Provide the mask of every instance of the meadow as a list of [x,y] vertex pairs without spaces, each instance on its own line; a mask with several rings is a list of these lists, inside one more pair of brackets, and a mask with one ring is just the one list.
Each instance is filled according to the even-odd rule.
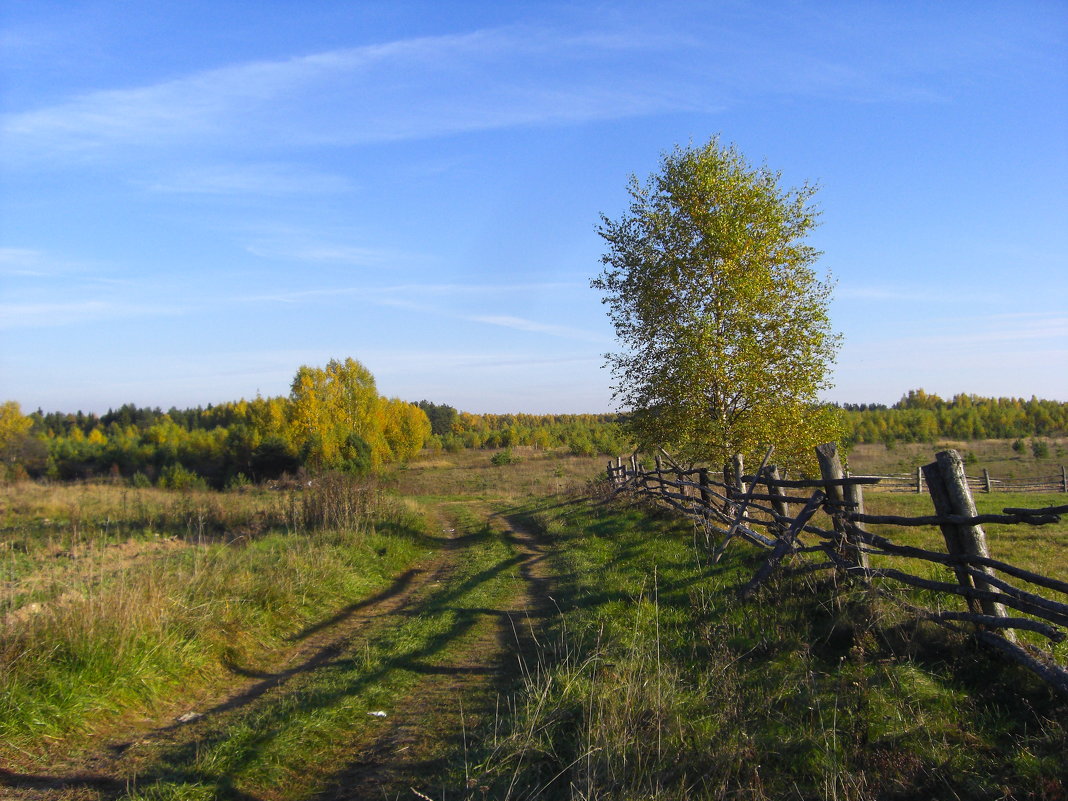
[[[895,605],[830,575],[785,571],[745,601],[736,595],[764,556],[741,542],[718,564],[712,564],[699,532],[660,510],[609,499],[602,477],[607,459],[521,448],[427,453],[372,480],[333,477],[286,485],[177,491],[107,482],[71,484],[20,482],[0,488],[3,640],[0,646],[0,785],[28,799],[48,776],[51,798],[209,799],[342,798],[354,781],[385,798],[411,797],[409,786],[434,799],[1064,798],[1068,790],[1068,704],[1031,675],[976,648],[966,636],[913,620]],[[1060,577],[1068,573],[1068,524],[1033,529],[987,527],[993,556]],[[869,493],[868,512],[912,515],[930,512],[926,494]],[[1063,503],[1064,495],[977,495],[980,511]],[[876,472],[903,452],[880,445],[855,447],[849,465],[856,472]],[[1044,464],[1005,443],[963,443],[971,451]],[[910,529],[892,536],[939,548],[938,530]],[[108,781],[74,781],[90,766]]]

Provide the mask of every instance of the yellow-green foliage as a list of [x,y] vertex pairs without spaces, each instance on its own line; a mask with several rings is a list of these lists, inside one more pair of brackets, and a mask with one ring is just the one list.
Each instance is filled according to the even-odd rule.
[[294,378],[290,398],[289,417],[295,441],[307,451],[309,462],[318,467],[361,467],[376,468],[390,461],[409,458],[417,453],[430,433],[430,423],[425,413],[415,405],[395,399],[389,400],[378,395],[374,378],[368,369],[351,357],[342,362],[332,359],[325,368],[301,367]]
[[[41,465],[31,472],[63,479],[85,478],[107,474],[131,477],[139,473],[155,478],[178,464],[220,488],[243,478],[270,479],[297,469],[302,463],[314,469],[339,469],[354,472],[376,469],[390,462],[407,460],[420,451],[430,434],[430,424],[425,412],[411,403],[379,396],[371,372],[352,358],[331,362],[324,368],[301,366],[294,379],[290,396],[237,401],[201,409],[160,411],[128,405],[102,416],[49,414],[23,418],[14,402],[0,407],[0,453],[5,463],[18,464],[28,450],[14,446],[27,438],[42,452],[37,458]],[[34,437],[25,433],[32,425]]]
[[1068,432],[1068,403],[1053,400],[985,397],[960,393],[948,401],[919,389],[910,391],[890,408],[874,404],[848,404],[844,411],[850,440],[857,443],[932,442],[939,438],[966,440],[991,438],[1004,439],[1039,436],[1062,436]]
[[662,157],[659,171],[642,184],[634,177],[630,184],[631,206],[619,220],[603,219],[599,232],[607,244],[603,272],[591,284],[602,291],[621,349],[607,357],[615,380],[615,398],[633,412],[627,427],[643,450],[665,445],[686,460],[722,462],[736,452],[759,457],[767,445],[776,445],[780,465],[806,458],[814,445],[838,438],[837,414],[816,404],[818,393],[826,388],[840,337],[832,332],[827,310],[831,285],[819,279],[812,267],[820,254],[805,241],[818,220],[811,202],[815,188],[780,189],[781,176],[765,167],[752,168],[737,150],[712,140],[703,146],[676,149]]
[[19,471],[19,460],[23,449],[22,446],[32,425],[32,418],[22,415],[20,406],[17,402],[9,401],[0,405],[0,480],[10,477],[17,478]]

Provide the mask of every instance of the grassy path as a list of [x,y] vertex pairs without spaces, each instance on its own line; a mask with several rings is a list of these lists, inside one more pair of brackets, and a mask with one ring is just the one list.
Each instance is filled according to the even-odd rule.
[[539,546],[533,536],[492,515],[483,504],[437,503],[432,514],[442,519],[442,547],[396,578],[388,590],[354,602],[292,636],[292,646],[267,665],[231,665],[236,682],[218,695],[164,711],[166,717],[134,727],[90,753],[54,765],[46,772],[0,774],[0,797],[68,801],[75,799],[236,799],[263,801],[281,799],[413,798],[410,787],[438,799],[449,786],[463,786],[464,734],[493,715],[498,692],[508,687],[521,672],[521,656],[538,621],[547,578]]

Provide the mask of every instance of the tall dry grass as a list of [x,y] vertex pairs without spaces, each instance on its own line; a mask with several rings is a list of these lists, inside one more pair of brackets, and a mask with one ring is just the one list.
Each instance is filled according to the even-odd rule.
[[125,710],[142,709],[221,676],[225,665],[260,657],[281,646],[286,636],[319,616],[376,591],[426,550],[424,522],[406,505],[389,503],[369,482],[331,478],[285,495],[234,493],[167,494],[152,489],[128,492],[110,486],[20,487],[5,495],[3,567],[6,598],[0,640],[0,756],[14,760],[47,753],[49,743],[94,731]]

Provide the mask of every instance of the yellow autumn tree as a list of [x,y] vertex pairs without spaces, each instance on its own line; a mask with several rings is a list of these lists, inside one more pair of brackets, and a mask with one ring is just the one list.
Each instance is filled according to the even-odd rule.
[[20,404],[14,401],[7,401],[0,405],[0,479],[25,477],[25,473],[20,468],[19,463],[23,458],[32,439],[29,434],[32,423],[32,419],[22,414]]
[[22,414],[20,404],[14,401],[7,401],[0,405],[0,449],[4,448],[15,442],[18,438],[27,433],[32,425],[32,419]]
[[291,386],[289,417],[294,439],[304,453],[306,463],[315,468],[341,469],[356,472],[377,468],[391,460],[408,458],[418,452],[429,433],[430,425],[425,413],[413,405],[380,397],[373,376],[365,366],[350,357],[343,361],[331,360],[325,368],[303,366],[299,368]]
[[432,432],[431,423],[426,413],[416,405],[397,399],[390,399],[384,403],[385,415],[385,439],[389,443],[394,459],[407,460],[417,455]]

